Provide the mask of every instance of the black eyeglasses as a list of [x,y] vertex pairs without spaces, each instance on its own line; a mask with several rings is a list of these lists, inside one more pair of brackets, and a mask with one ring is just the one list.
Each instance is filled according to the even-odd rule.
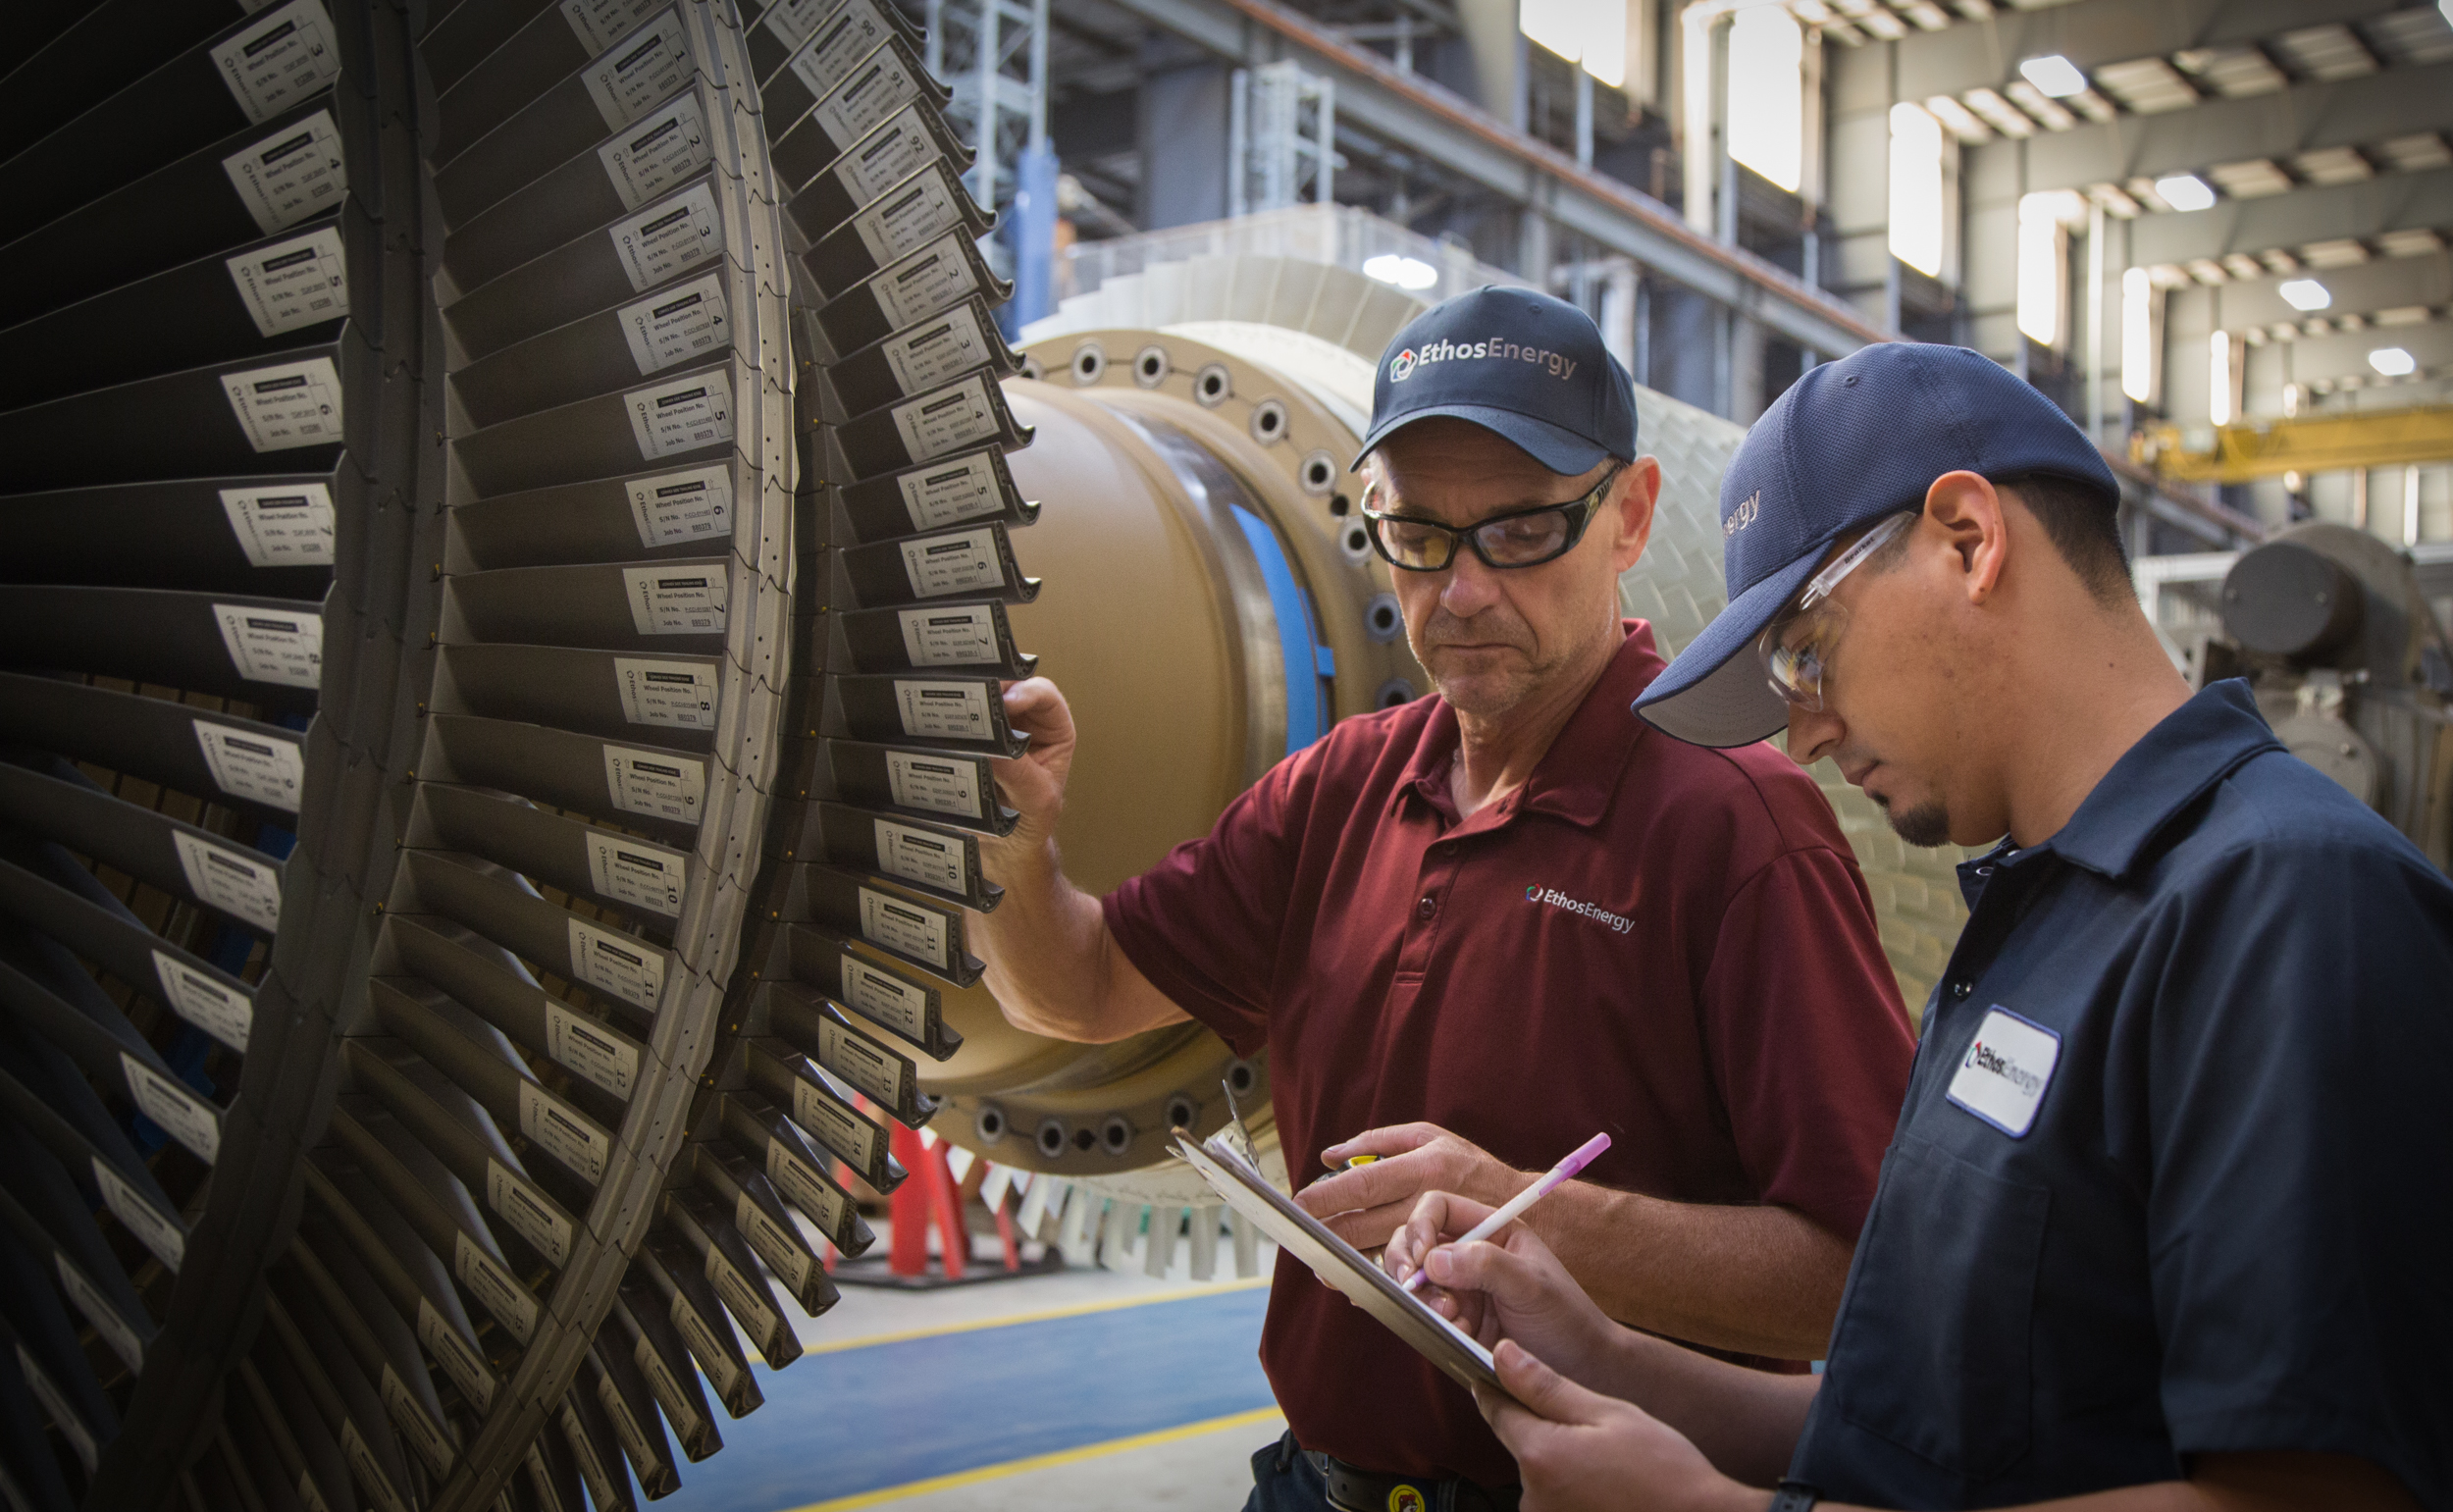
[[1443,571],[1453,563],[1459,541],[1467,543],[1485,565],[1498,571],[1537,566],[1562,556],[1578,544],[1613,482],[1628,464],[1613,467],[1586,495],[1560,503],[1536,505],[1495,514],[1469,526],[1453,527],[1421,517],[1363,509],[1368,537],[1378,553],[1397,569],[1419,572]]

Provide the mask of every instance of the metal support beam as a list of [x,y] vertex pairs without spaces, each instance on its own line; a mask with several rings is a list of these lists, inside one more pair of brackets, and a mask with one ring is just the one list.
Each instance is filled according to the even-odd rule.
[[2223,427],[2214,433],[2215,448],[2206,452],[2183,450],[2180,431],[2165,426],[2139,436],[2140,459],[2151,462],[2164,477],[2190,482],[2239,483],[2295,472],[2312,473],[2453,460],[2453,405],[2309,417]]
[[1346,43],[1325,27],[1272,0],[1112,0],[1119,8],[1226,58],[1249,65],[1269,62],[1270,34],[1335,80],[1340,123],[1406,145],[1430,163],[1523,205],[1538,205],[1555,224],[1608,250],[1628,255],[1653,273],[1755,318],[1787,339],[1834,356],[1891,337],[1762,258],[1715,243],[1684,225],[1674,210],[1612,179],[1580,169],[1564,153],[1515,131],[1434,82],[1401,73],[1376,54]]
[[2151,55],[2167,56],[2181,50],[2259,40],[2301,27],[2361,21],[2402,8],[2404,0],[2079,0],[2072,4],[2029,10],[2004,5],[1982,26],[1956,26],[1932,32],[1912,30],[1889,47],[1897,70],[1897,99],[1915,100],[2009,82],[2018,59],[2059,52],[2084,70]]
[[2306,189],[2270,198],[2224,201],[2199,212],[2143,215],[2131,223],[2133,264],[2146,266],[2301,246],[2339,238],[2372,238],[2392,231],[2453,227],[2453,167],[2421,173],[2396,174],[2349,184]]

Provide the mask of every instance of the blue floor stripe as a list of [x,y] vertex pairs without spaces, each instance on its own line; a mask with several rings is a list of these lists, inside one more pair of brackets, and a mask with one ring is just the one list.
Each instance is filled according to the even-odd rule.
[[744,1419],[720,1421],[726,1448],[704,1464],[682,1466],[684,1485],[657,1512],[769,1512],[1266,1407],[1274,1400],[1255,1354],[1269,1292],[1256,1288],[853,1349],[806,1358],[779,1374],[755,1366],[766,1405]]

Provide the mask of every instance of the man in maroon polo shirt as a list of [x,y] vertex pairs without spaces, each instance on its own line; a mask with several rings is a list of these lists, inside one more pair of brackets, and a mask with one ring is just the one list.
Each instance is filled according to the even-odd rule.
[[[1646,730],[1628,707],[1664,665],[1645,623],[1618,619],[1615,582],[1643,554],[1659,487],[1658,464],[1637,454],[1632,387],[1580,310],[1531,290],[1487,288],[1442,303],[1401,332],[1380,366],[1366,458],[1366,521],[1392,573],[1411,646],[1440,696],[1340,723],[1231,804],[1213,830],[1099,901],[1065,880],[1053,840],[1075,735],[1062,696],[1044,679],[1016,685],[1007,707],[1033,747],[999,777],[1022,823],[986,858],[1006,904],[975,923],[998,1001],[1021,1028],[1102,1043],[1195,1017],[1248,1057],[1269,1050],[1276,1116],[1290,1173],[1382,1157],[1306,1185],[1299,1198],[1363,1249],[1382,1245],[1431,1188],[1500,1202],[1598,1130],[1612,1149],[1527,1218],[1613,1317],[1738,1356],[1799,1360],[1821,1352],[1905,1081],[1912,1043],[1853,859],[1814,784],[1769,747],[1708,752]],[[1261,1350],[1290,1433],[1255,1458],[1250,1508],[1513,1508],[1517,1471],[1466,1393],[1297,1263],[1280,1258]]]

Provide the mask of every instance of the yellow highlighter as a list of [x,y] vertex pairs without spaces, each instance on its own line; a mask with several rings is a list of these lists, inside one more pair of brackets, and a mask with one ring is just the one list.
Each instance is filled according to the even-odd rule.
[[1366,1154],[1348,1158],[1343,1164],[1343,1169],[1349,1171],[1377,1162],[1383,1157],[1376,1155]]

